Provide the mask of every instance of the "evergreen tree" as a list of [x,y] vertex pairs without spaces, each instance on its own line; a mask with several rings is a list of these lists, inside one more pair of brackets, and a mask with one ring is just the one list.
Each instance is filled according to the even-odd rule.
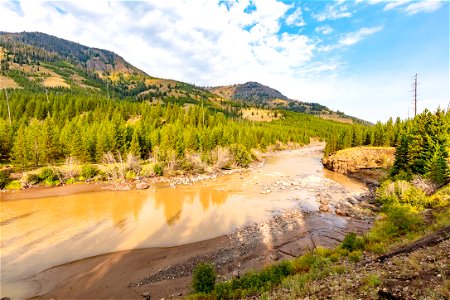
[[11,157],[14,164],[19,165],[22,169],[23,171],[26,166],[27,166],[29,159],[28,151],[27,146],[26,134],[25,128],[26,130],[26,126],[23,122],[19,128],[17,132],[12,150]]
[[141,149],[138,135],[137,130],[134,130],[133,133],[130,145],[129,152],[135,156],[139,158],[140,158],[141,154]]

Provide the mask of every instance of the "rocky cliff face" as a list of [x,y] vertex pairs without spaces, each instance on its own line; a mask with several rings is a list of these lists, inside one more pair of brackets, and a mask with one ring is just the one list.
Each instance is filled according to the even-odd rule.
[[356,147],[338,151],[338,152],[322,159],[322,162],[327,169],[340,173],[349,175],[357,178],[369,183],[376,183],[378,178],[384,174],[386,169],[392,167],[395,157],[395,147]]

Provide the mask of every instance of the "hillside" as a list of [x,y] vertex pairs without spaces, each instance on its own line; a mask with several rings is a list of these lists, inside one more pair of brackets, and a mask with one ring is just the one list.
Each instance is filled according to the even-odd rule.
[[189,84],[169,79],[158,78],[150,75],[129,63],[116,53],[106,50],[90,47],[39,32],[26,32],[16,33],[0,32],[0,88],[31,88],[35,90],[52,88],[91,89],[99,91],[112,98],[120,98],[131,97],[137,100],[148,100],[155,103],[159,102],[198,103],[237,115],[244,115],[241,109],[254,106],[270,109],[280,109],[316,115],[324,119],[346,123],[358,123],[366,124],[367,122],[346,115],[340,112],[335,112],[317,103],[302,102],[290,99],[277,90],[256,82],[210,88],[206,89]]
[[208,106],[213,106],[219,109],[231,109],[230,105],[223,105],[223,99],[205,90],[186,83],[180,82],[174,80],[157,78],[149,75],[127,62],[120,56],[108,50],[93,48],[42,33],[36,32],[8,33],[0,32],[0,59],[1,63],[0,82],[0,88],[21,88],[32,89],[36,91],[52,88],[89,89],[98,91],[110,98],[123,99],[129,97],[139,100],[148,100],[156,103],[162,101],[166,102],[197,103],[201,101]]
[[145,73],[127,62],[120,56],[110,51],[89,47],[39,32],[30,32],[12,33],[0,32],[0,45],[9,51],[7,55],[12,57],[13,62],[23,65],[40,61],[53,62],[64,60],[87,71],[101,75],[118,72],[125,74],[146,75]]
[[241,102],[247,105],[255,106],[274,109],[284,109],[292,111],[316,115],[322,118],[345,123],[350,123],[368,124],[368,122],[349,116],[348,116],[341,112],[335,112],[324,106],[318,103],[306,102],[290,99],[277,90],[257,82],[245,82],[247,83],[224,86],[213,87],[209,88],[210,91],[225,98],[226,98]]

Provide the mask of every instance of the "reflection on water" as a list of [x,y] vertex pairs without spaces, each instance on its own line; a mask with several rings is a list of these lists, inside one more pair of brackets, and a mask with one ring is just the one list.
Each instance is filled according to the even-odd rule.
[[[140,191],[102,191],[34,199],[10,201],[0,201],[1,258],[2,296],[16,289],[18,280],[53,266],[88,257],[123,250],[141,248],[174,246],[212,238],[228,233],[238,226],[263,220],[278,210],[289,208],[299,203],[290,196],[299,195],[306,207],[316,207],[314,191],[282,191],[266,195],[260,193],[263,184],[290,176],[313,174],[323,177],[320,153],[313,155],[294,151],[281,153],[268,158],[264,167],[244,173],[230,175],[188,186],[179,186],[172,188],[165,185],[157,185],[153,189]],[[332,176],[326,173],[326,177]]]

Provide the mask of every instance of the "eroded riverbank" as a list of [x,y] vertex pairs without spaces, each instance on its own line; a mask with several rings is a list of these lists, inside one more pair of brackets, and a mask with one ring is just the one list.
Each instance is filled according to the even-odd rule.
[[[214,262],[223,276],[230,276],[230,272],[260,267],[275,260],[295,255],[317,245],[329,246],[342,239],[345,232],[364,230],[370,221],[364,213],[359,213],[359,199],[364,190],[363,185],[351,180],[350,191],[328,178],[320,163],[322,144],[297,150],[277,153],[269,157],[263,167],[243,173],[237,173],[174,188],[170,183],[161,183],[149,190],[120,192],[106,191],[30,200],[10,201],[28,208],[34,203],[34,211],[15,216],[21,209],[10,207],[9,221],[1,228],[29,233],[24,237],[2,239],[2,262],[8,262],[13,268],[2,268],[2,288],[5,272],[11,279],[11,293],[21,286],[22,297],[42,294],[58,298],[105,297],[140,297],[141,292],[150,291],[156,298],[187,293],[190,272],[197,262],[207,260]],[[50,227],[57,231],[39,235],[32,227],[44,229]],[[343,182],[349,179],[342,175]]]

